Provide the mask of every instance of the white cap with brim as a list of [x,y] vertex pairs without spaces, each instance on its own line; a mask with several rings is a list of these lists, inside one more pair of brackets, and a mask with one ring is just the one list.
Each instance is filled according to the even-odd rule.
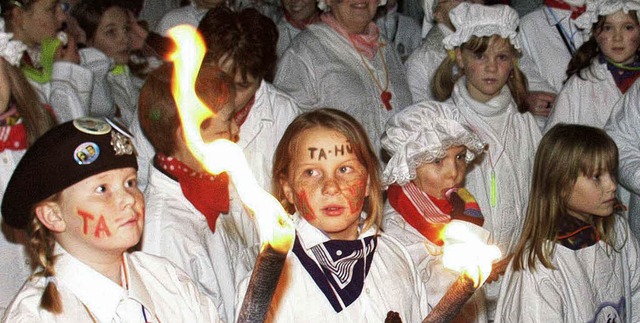
[[589,0],[586,4],[586,10],[575,20],[575,24],[580,28],[585,30],[589,30],[592,28],[593,24],[597,22],[599,16],[605,16],[616,13],[621,10],[625,13],[629,13],[631,11],[636,11],[636,15],[640,21],[640,1],[634,0]]
[[451,50],[465,43],[470,40],[472,36],[481,37],[497,35],[501,37],[509,40],[516,50],[521,51],[521,45],[517,35],[517,30],[519,23],[519,17],[517,12],[511,7],[504,5],[498,5],[488,6],[477,4],[473,4],[464,2],[452,9],[449,15],[456,32],[446,37],[443,41],[444,46],[447,50]]
[[476,134],[455,120],[434,116],[429,109],[419,105],[406,108],[393,116],[388,120],[385,132],[381,139],[381,144],[391,157],[383,173],[383,182],[385,187],[395,183],[403,185],[416,178],[416,168],[422,164],[429,163],[445,157],[449,148],[459,146],[464,146],[468,149],[465,158],[466,162],[471,162],[475,157],[483,152],[485,145]]

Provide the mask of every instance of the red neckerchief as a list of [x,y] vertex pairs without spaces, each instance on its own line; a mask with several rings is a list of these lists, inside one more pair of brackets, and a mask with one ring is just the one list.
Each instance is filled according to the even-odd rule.
[[229,213],[229,179],[227,173],[222,173],[216,176],[206,173],[196,172],[177,159],[160,154],[156,154],[155,161],[157,168],[177,180],[185,197],[194,205],[194,207],[204,215],[212,232],[215,232],[216,221],[220,213]]
[[580,7],[574,7],[568,4],[561,0],[545,0],[543,4],[549,7],[566,10],[570,10],[571,12],[571,19],[575,20],[577,18],[583,13],[585,12],[586,8],[586,6],[584,5]]
[[332,28],[345,38],[349,39],[358,52],[370,60],[374,58],[379,46],[379,29],[373,21],[368,24],[364,34],[350,34],[335,18],[331,13],[323,13],[321,16],[321,20]]
[[289,12],[285,9],[284,12],[284,16],[287,21],[295,28],[299,30],[304,30],[308,25],[319,22],[320,20],[320,16],[319,12],[316,11],[313,15],[305,19],[297,21],[293,19]]
[[238,126],[239,127],[245,122],[251,109],[255,102],[255,93],[254,95],[247,103],[243,108],[237,111],[234,115],[234,120]]
[[27,142],[27,134],[25,126],[15,107],[10,107],[8,111],[0,115],[0,153],[7,149],[12,150],[26,150],[28,145]]
[[442,247],[443,243],[440,234],[448,222],[438,223],[431,223],[425,220],[424,218],[417,209],[404,192],[401,186],[395,184],[390,186],[387,191],[388,200],[391,205],[410,225],[431,242]]

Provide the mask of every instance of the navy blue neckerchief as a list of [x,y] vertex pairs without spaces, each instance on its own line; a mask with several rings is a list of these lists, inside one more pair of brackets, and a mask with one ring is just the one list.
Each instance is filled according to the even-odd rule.
[[355,301],[361,294],[366,276],[368,274],[377,245],[377,235],[370,236],[352,241],[340,240],[330,240],[322,244],[309,248],[317,260],[317,262],[308,255],[303,248],[297,234],[292,251],[298,258],[306,270],[323,293],[334,309],[338,313]]

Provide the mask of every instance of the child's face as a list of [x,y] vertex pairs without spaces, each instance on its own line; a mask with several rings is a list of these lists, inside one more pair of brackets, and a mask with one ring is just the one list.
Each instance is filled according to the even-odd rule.
[[90,45],[98,49],[114,60],[118,64],[124,64],[128,63],[131,49],[130,27],[126,10],[125,9],[115,6],[108,9],[102,16],[93,38],[90,42]]
[[40,44],[45,39],[50,38],[54,38],[56,34],[61,28],[65,18],[64,14],[58,0],[38,0],[32,3],[29,9],[18,14],[20,17],[17,22],[19,24],[16,28],[15,35],[17,39],[22,41],[28,46],[32,46]]
[[634,61],[638,47],[640,44],[640,27],[638,23],[630,13],[626,15],[623,11],[619,11],[607,16],[603,25],[600,31],[596,36],[596,40],[600,49],[604,55],[615,63],[626,64],[631,63]]
[[448,149],[446,156],[442,159],[429,163],[423,164],[416,168],[416,178],[414,182],[419,189],[431,196],[440,199],[444,199],[447,191],[452,188],[460,186],[464,180],[467,165],[465,160],[467,149],[463,146],[456,146]]
[[613,213],[614,209],[616,186],[616,181],[609,172],[602,172],[589,176],[582,174],[578,177],[568,200],[568,213],[573,216],[586,222],[592,216],[605,217],[609,216]]
[[489,44],[486,51],[480,54],[476,54],[470,50],[458,48],[456,50],[456,60],[460,69],[463,70],[466,77],[466,86],[471,96],[476,100],[483,103],[488,101],[498,95],[503,87],[507,82],[513,68],[514,56],[511,46],[507,39],[495,38]]
[[293,158],[290,162],[287,176],[279,180],[288,201],[296,206],[296,211],[314,226],[327,234],[330,239],[351,240],[356,240],[360,214],[362,210],[365,198],[369,194],[368,173],[364,165],[359,161],[346,137],[337,131],[320,127],[316,127],[304,131],[298,138]]
[[141,237],[144,221],[144,201],[143,196],[137,185],[137,171],[133,168],[121,168],[104,172],[85,179],[63,190],[58,203],[62,218],[65,223],[65,228],[62,232],[56,233],[56,239],[68,250],[72,250],[86,252],[86,256],[95,256],[105,252],[117,254],[125,251],[129,248],[137,244]]
[[254,96],[258,89],[261,83],[261,79],[257,79],[251,75],[247,75],[246,80],[242,77],[242,73],[238,70],[235,75],[231,72],[235,64],[231,59],[227,60],[223,58],[223,61],[220,62],[219,67],[227,74],[234,77],[235,96],[234,103],[234,108],[236,112],[242,109],[250,100]]
[[283,6],[292,17],[294,20],[299,21],[306,19],[312,16],[316,11],[316,0],[283,0],[282,2]]
[[237,141],[238,127],[233,117],[234,113],[234,105],[230,102],[222,107],[217,113],[215,117],[204,121],[201,126],[201,134],[204,141],[209,142],[219,139],[225,139],[233,141]]

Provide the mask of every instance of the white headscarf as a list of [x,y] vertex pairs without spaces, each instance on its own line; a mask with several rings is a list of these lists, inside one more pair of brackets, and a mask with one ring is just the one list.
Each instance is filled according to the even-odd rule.
[[445,157],[448,149],[457,146],[467,146],[466,162],[471,162],[475,157],[483,152],[485,145],[477,135],[456,121],[439,117],[434,117],[428,110],[421,106],[413,106],[400,111],[389,119],[386,125],[386,129],[381,139],[381,144],[391,157],[383,173],[383,182],[385,186],[395,183],[403,185],[416,178],[416,168],[422,164],[429,163]]
[[519,24],[519,17],[517,12],[511,7],[504,5],[498,5],[488,6],[463,2],[450,11],[449,15],[451,22],[456,29],[455,33],[445,37],[443,41],[444,46],[448,51],[467,42],[473,36],[482,37],[487,36],[498,35],[503,38],[508,38],[510,42],[517,50],[521,49],[520,42],[517,37],[517,28]]
[[640,1],[636,0],[588,0],[586,3],[586,11],[578,17],[575,22],[578,27],[588,31],[592,28],[593,24],[597,22],[599,16],[605,16],[616,13],[616,12],[621,10],[625,13],[635,10],[639,20],[640,20]]

